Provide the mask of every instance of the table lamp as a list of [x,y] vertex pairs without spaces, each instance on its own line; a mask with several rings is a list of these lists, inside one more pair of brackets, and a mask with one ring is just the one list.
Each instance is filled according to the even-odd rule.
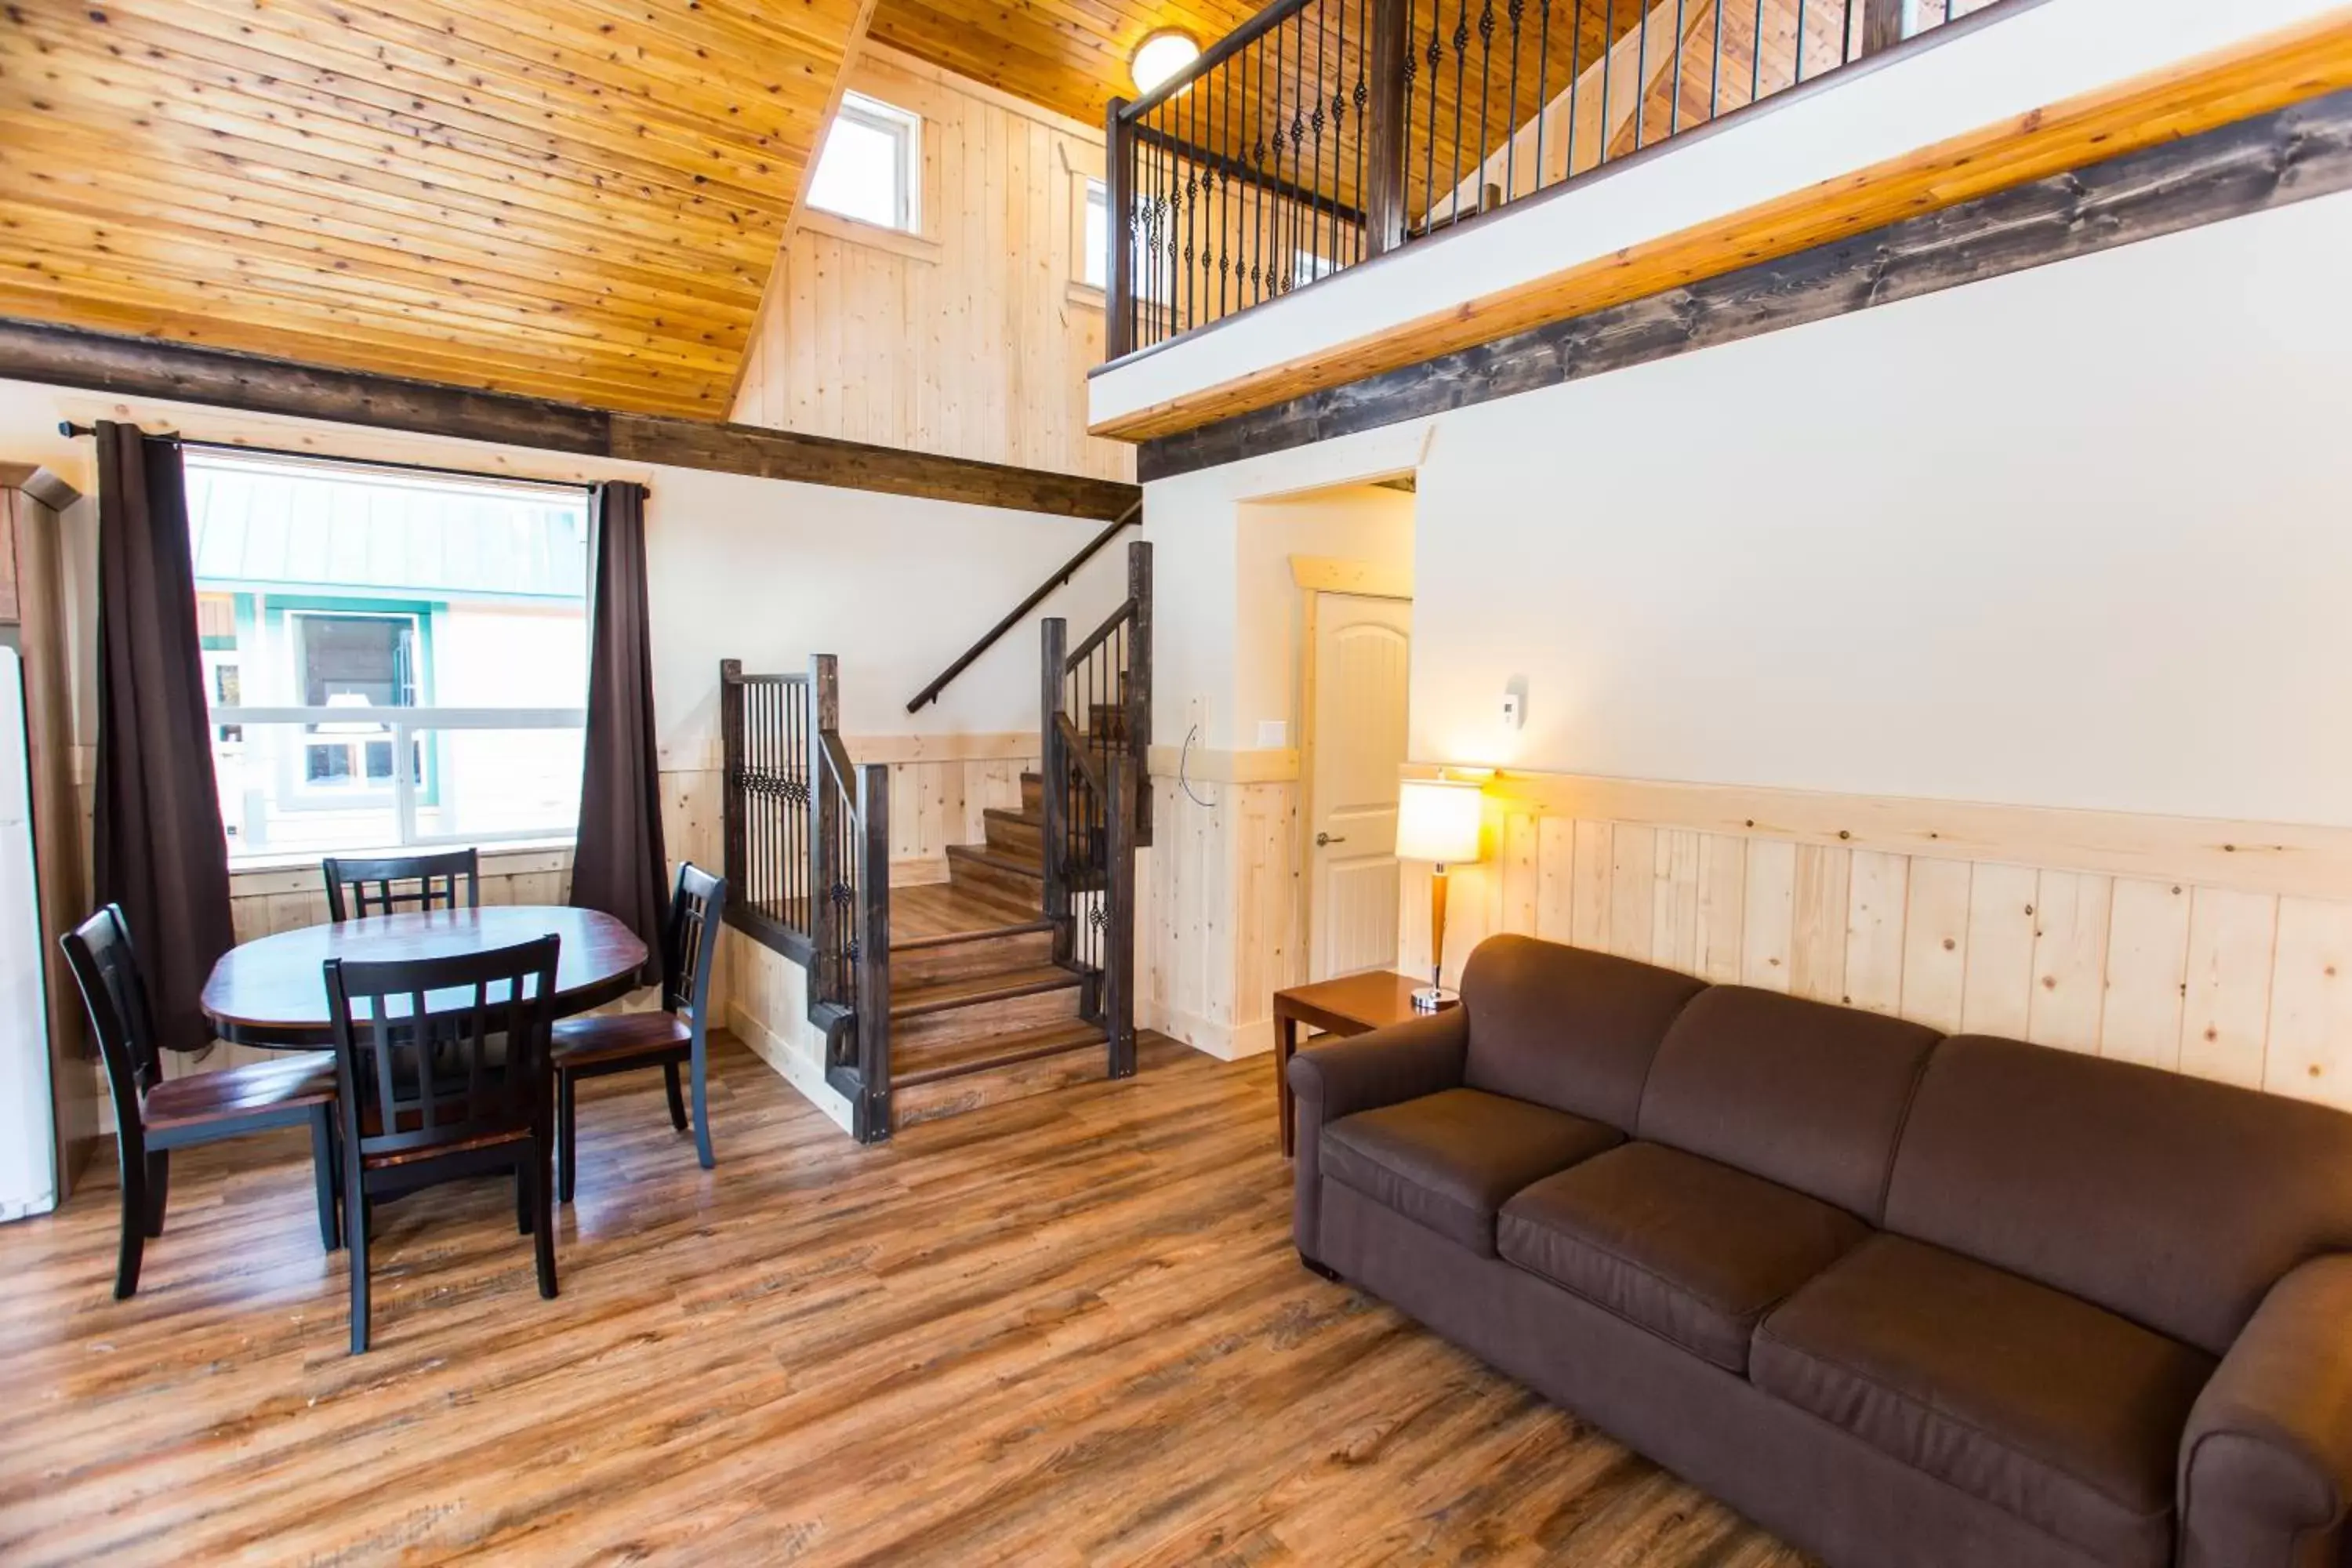
[[1396,851],[1400,858],[1432,861],[1432,986],[1415,991],[1411,999],[1416,1011],[1435,1012],[1444,1000],[1442,966],[1449,865],[1476,862],[1479,858],[1483,795],[1475,782],[1410,779],[1401,783]]

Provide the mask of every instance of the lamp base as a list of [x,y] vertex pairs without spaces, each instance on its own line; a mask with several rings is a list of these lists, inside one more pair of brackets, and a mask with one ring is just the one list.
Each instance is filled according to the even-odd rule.
[[1415,1013],[1431,1014],[1438,1012],[1454,998],[1454,994],[1434,985],[1417,989],[1411,994],[1411,1004]]

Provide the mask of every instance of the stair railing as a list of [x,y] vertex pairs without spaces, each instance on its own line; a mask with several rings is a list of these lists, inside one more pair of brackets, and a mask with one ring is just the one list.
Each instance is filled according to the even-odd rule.
[[839,733],[837,658],[820,654],[803,675],[745,675],[737,660],[721,662],[721,731],[729,924],[799,963],[807,973],[806,1016],[824,1033],[825,1079],[851,1103],[854,1135],[867,1142],[887,1138],[889,1129],[889,843],[887,765],[854,763]]
[[909,714],[934,701],[944,689],[1001,637],[1017,625],[1056,589],[1066,584],[1078,571],[1124,528],[1140,522],[1142,501],[1139,499],[1048,577],[906,703]]
[[1068,650],[1066,620],[1048,617],[1042,630],[1044,881],[1046,917],[1054,922],[1055,961],[1087,977],[1082,1011],[1106,1031],[1110,1077],[1130,1077],[1135,1069],[1135,931],[1136,849],[1149,841],[1150,818],[1147,764],[1150,733],[1151,551],[1148,542],[1129,546],[1129,595],[1074,650]]

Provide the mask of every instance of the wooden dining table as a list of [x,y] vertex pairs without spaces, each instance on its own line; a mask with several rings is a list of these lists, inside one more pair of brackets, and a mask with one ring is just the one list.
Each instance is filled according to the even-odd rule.
[[[334,1042],[322,965],[328,959],[376,962],[464,955],[526,942],[552,932],[560,938],[554,1013],[562,1018],[617,1000],[634,989],[648,954],[645,943],[623,923],[604,912],[561,906],[497,906],[486,908],[401,912],[300,928],[242,942],[218,959],[202,993],[201,1005],[220,1037],[234,1044],[269,1047],[321,1048]],[[471,988],[428,993],[427,1014],[459,1011],[472,1005]]]

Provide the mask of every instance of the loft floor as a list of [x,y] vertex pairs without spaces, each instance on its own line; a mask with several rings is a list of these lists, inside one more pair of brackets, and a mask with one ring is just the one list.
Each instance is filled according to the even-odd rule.
[[1796,1568],[1801,1559],[1722,1508],[1371,1300],[1303,1271],[1288,1242],[1288,1168],[1276,1152],[1266,1062],[1225,1064],[1148,1036],[1140,1077],[1005,1103],[858,1148],[730,1038],[713,1050],[718,1171],[703,1173],[668,1124],[655,1074],[583,1085],[579,1203],[560,1214],[562,1296],[542,1303],[502,1183],[446,1187],[381,1210],[374,1351],[347,1357],[344,1262],[320,1254],[300,1137],[175,1154],[172,1216],[132,1302],[110,1303],[115,1188],[96,1180],[56,1216],[0,1227],[0,1557],[9,1563],[516,1562],[1185,1563],[1608,1563],[1614,1568]]

